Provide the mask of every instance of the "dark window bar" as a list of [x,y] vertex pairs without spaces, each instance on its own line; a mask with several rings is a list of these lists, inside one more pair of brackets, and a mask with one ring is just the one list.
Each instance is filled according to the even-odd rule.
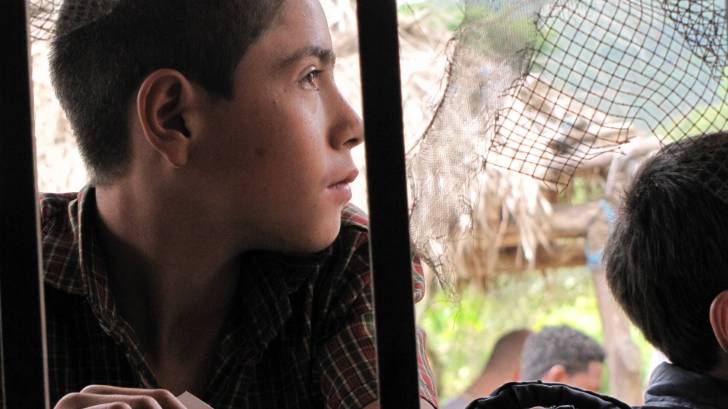
[[414,312],[412,286],[403,131],[396,0],[359,0],[357,7],[359,35],[365,141],[370,220],[370,250],[373,273],[376,323],[380,405],[383,409],[417,408],[419,404]]
[[3,407],[11,409],[18,408],[48,408],[47,359],[43,290],[41,284],[38,215],[32,123],[31,86],[29,64],[26,0],[3,0],[0,12],[0,27],[4,28],[4,35],[0,37],[2,56],[0,76],[0,122],[4,127],[0,140],[0,214],[2,229],[0,243],[0,321],[2,333],[0,356],[2,361]]

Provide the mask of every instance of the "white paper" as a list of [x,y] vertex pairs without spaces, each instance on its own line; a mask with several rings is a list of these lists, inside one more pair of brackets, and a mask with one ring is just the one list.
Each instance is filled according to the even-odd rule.
[[213,409],[213,408],[192,394],[188,392],[185,392],[177,397],[184,405],[188,409]]

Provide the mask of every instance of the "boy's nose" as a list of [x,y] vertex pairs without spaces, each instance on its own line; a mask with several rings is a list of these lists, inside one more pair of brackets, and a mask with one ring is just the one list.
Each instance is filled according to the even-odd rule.
[[352,126],[351,137],[345,142],[345,146],[351,149],[362,143],[364,138],[363,123],[362,119],[351,107],[347,102],[347,106],[352,116]]
[[349,103],[337,89],[336,96],[336,123],[334,127],[333,139],[332,143],[335,148],[343,147],[351,149],[363,142],[363,125],[361,117],[356,113]]

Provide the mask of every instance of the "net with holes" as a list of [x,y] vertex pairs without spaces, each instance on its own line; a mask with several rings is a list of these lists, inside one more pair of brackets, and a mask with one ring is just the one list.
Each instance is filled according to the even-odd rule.
[[59,0],[31,0],[28,4],[28,10],[31,39],[35,41],[48,41],[57,33],[65,33],[92,22],[111,12],[113,8],[120,0],[71,0],[67,1]]
[[[426,262],[440,272],[451,268],[458,242],[476,227],[478,207],[498,192],[483,193],[485,189],[493,190],[494,169],[502,169],[538,179],[554,190],[564,189],[582,163],[604,153],[618,151],[620,146],[638,136],[656,136],[664,144],[728,128],[728,83],[725,73],[727,46],[725,0],[640,0],[466,0],[461,3],[463,18],[453,44],[446,88],[429,129],[424,133],[408,163],[412,200],[412,234],[415,246]],[[722,162],[721,170],[705,168],[699,179],[724,200],[728,201],[726,174],[728,154],[716,151],[712,159]]]

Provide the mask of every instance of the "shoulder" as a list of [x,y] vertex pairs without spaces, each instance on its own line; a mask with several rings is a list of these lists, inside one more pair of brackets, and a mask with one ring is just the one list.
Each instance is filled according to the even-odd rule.
[[[335,257],[342,255],[341,251],[348,255],[346,264],[347,270],[353,270],[356,276],[367,286],[371,285],[369,253],[368,243],[369,239],[369,218],[364,211],[349,203],[344,209],[342,213],[341,233],[334,244],[334,250],[331,254]],[[416,303],[424,298],[425,290],[424,270],[419,259],[416,255],[412,261],[413,296]]]
[[368,216],[360,209],[350,204],[342,210],[340,231],[334,242],[324,251],[318,255],[318,263],[319,267],[314,286],[314,292],[320,295],[325,294],[324,309],[342,310],[341,314],[359,298],[366,294],[371,284],[368,239],[369,241]]

